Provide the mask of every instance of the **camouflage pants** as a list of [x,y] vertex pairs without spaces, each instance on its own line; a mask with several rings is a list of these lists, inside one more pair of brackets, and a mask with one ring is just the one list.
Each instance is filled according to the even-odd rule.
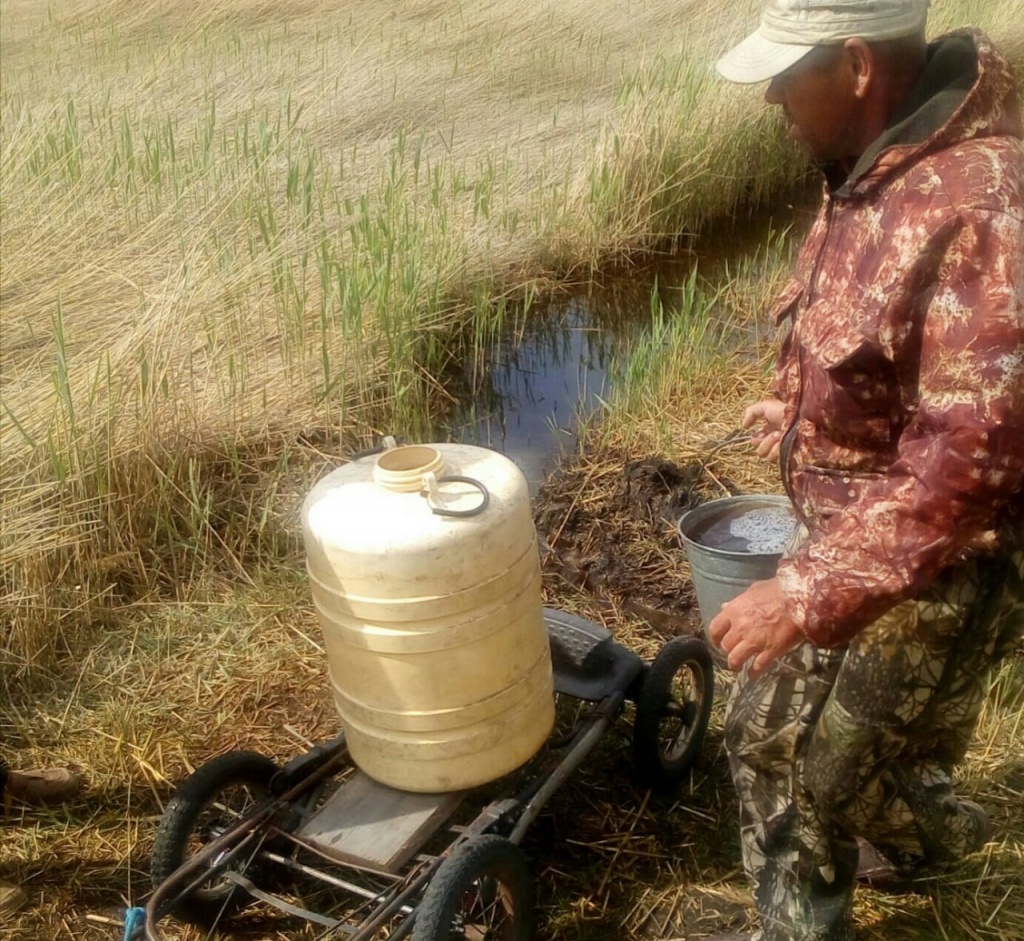
[[846,941],[853,938],[852,899],[858,852],[856,837],[865,837],[897,864],[945,864],[960,859],[977,838],[975,818],[961,808],[952,788],[951,775],[973,736],[991,668],[1024,634],[1024,553],[1007,559],[973,561],[947,573],[922,598],[902,603],[860,633],[844,650],[824,650],[805,645],[776,662],[764,675],[751,680],[742,672],[733,693],[726,722],[726,744],[739,799],[744,866],[754,885],[762,941]]

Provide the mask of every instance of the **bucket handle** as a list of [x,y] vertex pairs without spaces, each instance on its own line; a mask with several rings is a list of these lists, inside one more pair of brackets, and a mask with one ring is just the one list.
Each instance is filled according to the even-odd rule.
[[[461,518],[476,516],[488,507],[490,500],[489,492],[483,483],[473,478],[459,475],[446,475],[439,478],[432,473],[424,474],[425,494],[431,510],[435,515]],[[439,485],[446,483],[463,483],[471,485],[480,491],[482,498],[478,506],[465,510],[457,510],[446,508],[437,504],[440,498],[440,492]]]

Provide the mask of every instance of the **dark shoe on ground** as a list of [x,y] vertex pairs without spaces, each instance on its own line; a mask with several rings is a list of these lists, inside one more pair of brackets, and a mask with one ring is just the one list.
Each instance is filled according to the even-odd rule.
[[6,918],[20,911],[29,900],[24,890],[17,886],[4,883],[0,883],[0,926],[4,925]]
[[959,800],[959,808],[973,818],[974,824],[974,837],[966,850],[966,854],[977,852],[989,842],[992,836],[992,825],[987,813],[979,804],[968,800]]
[[888,859],[869,842],[858,838],[859,857],[855,877],[858,882],[878,891],[889,892],[907,892],[913,889],[916,876],[923,874],[916,870],[907,870],[899,868]]
[[[941,871],[941,867],[930,866],[924,861],[913,867],[898,867],[868,841],[858,838],[859,855],[856,876],[857,881],[879,891],[899,893],[913,891],[916,885]],[[978,851],[988,843],[992,834],[991,822],[985,810],[975,802],[960,799],[959,808],[973,819],[974,835],[965,848],[965,856]]]
[[53,768],[49,769],[24,772],[10,771],[6,785],[6,791],[13,799],[30,804],[53,804],[65,802],[78,793],[82,785],[81,776],[67,768]]

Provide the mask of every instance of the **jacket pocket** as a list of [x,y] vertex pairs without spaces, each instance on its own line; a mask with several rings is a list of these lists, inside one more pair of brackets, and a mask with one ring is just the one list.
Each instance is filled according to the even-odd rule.
[[870,472],[856,472],[844,469],[811,464],[804,467],[802,473],[802,488],[804,508],[810,518],[826,519],[861,499],[865,490],[882,478],[883,474]]
[[[847,333],[829,337],[827,343],[805,344],[802,373],[801,417],[810,421],[825,439],[842,448],[888,455],[899,434],[901,419],[900,390],[895,368],[878,344],[857,334]],[[824,464],[832,463],[828,455],[822,455]]]

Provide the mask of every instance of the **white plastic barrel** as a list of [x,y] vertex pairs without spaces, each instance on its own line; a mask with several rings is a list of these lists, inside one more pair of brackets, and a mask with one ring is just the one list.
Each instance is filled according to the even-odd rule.
[[542,605],[539,557],[526,479],[513,462],[491,450],[457,443],[398,447],[348,463],[318,482],[303,505],[303,528],[312,594],[323,632],[334,699],[344,726],[353,761],[368,775],[392,787],[421,793],[461,790],[499,778],[533,757],[550,733],[554,720],[552,670]]

